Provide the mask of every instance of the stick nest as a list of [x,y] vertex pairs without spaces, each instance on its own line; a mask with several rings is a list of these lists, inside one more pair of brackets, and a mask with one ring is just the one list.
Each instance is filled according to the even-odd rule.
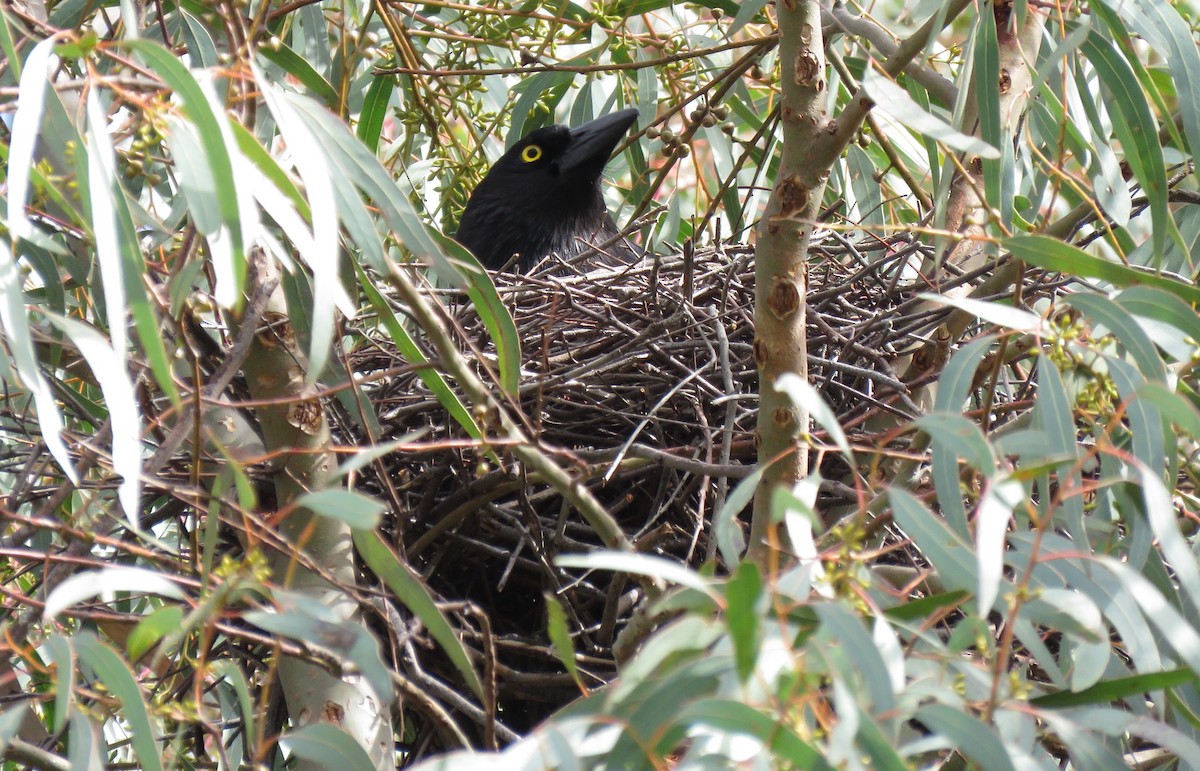
[[[752,470],[758,382],[753,354],[754,271],[751,247],[724,245],[690,254],[651,259],[634,266],[588,270],[551,259],[528,275],[495,275],[496,289],[514,317],[523,350],[519,395],[506,403],[544,450],[555,456],[605,504],[639,550],[696,566],[718,554],[710,525],[738,482]],[[495,662],[501,729],[525,730],[579,693],[547,640],[547,596],[564,607],[586,686],[597,687],[614,675],[613,646],[641,596],[635,584],[611,573],[570,571],[554,566],[556,555],[586,553],[603,547],[595,534],[550,486],[515,462],[503,445],[472,443],[413,371],[408,371],[369,392],[388,439],[419,432],[421,447],[386,458],[387,479],[366,480],[366,485],[394,502],[393,537],[442,598],[461,611],[459,621],[481,660]],[[913,282],[902,279],[924,257],[920,243],[907,236],[856,243],[829,233],[814,245],[808,298],[809,378],[851,432],[881,410],[915,413],[890,363],[919,340],[915,334],[929,325],[929,312],[915,311]],[[478,315],[468,305],[451,311],[451,324],[462,350],[489,380],[496,360]],[[385,340],[361,349],[351,365],[364,375],[396,368],[401,361]],[[456,678],[434,650],[409,647],[399,658],[418,657],[422,676]],[[821,494],[835,497],[853,492],[833,485]]]

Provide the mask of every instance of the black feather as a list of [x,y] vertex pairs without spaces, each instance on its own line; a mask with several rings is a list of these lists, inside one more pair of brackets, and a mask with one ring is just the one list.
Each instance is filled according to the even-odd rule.
[[[472,194],[461,219],[456,239],[471,251],[484,266],[493,270],[504,267],[516,255],[515,270],[525,272],[551,253],[569,258],[618,237],[619,231],[605,207],[599,180],[614,147],[637,118],[637,110],[630,109],[608,115],[573,129],[560,124],[535,130],[520,140],[496,162]],[[623,262],[632,262],[641,255],[637,248],[622,238],[603,250]]]

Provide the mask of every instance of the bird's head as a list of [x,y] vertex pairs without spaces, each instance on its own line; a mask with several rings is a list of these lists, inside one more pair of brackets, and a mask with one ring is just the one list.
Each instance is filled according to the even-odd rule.
[[597,233],[609,219],[600,187],[601,174],[615,146],[637,118],[637,110],[629,109],[607,115],[575,128],[558,125],[540,128],[523,137],[497,161],[471,195],[461,220],[456,239],[470,250],[482,264],[491,269],[502,267],[516,254],[520,255],[517,265],[523,271],[550,253],[575,254],[583,249],[583,240]]

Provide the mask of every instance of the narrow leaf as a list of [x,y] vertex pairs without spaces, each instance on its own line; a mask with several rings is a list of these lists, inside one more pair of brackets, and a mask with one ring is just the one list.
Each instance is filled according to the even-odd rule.
[[436,606],[430,593],[421,577],[407,565],[386,545],[373,530],[355,529],[353,533],[353,539],[358,553],[375,574],[381,579],[404,605],[423,623],[433,637],[443,649],[476,695],[482,695],[482,684],[461,641],[440,609]]
[[643,575],[698,590],[715,598],[718,596],[710,580],[674,561],[649,555],[610,551],[598,551],[583,555],[561,555],[553,560],[559,567],[605,570]]
[[364,749],[348,734],[330,723],[318,722],[288,733],[279,738],[279,742],[285,749],[296,757],[310,761],[314,767],[344,771],[375,771],[376,767]]
[[123,720],[129,727],[128,734],[141,769],[148,771],[162,771],[163,767],[157,744],[158,733],[153,729],[145,700],[137,680],[126,662],[113,650],[89,632],[79,632],[73,640],[80,661],[90,668],[105,686],[121,703]]
[[1074,246],[1047,236],[1035,235],[1022,235],[1003,240],[1002,245],[1016,257],[1039,267],[1062,273],[1105,281],[1119,287],[1142,285],[1157,287],[1172,294],[1189,303],[1200,303],[1200,288],[1182,280],[1163,275],[1138,270],[1094,256]]
[[1157,255],[1163,254],[1169,230],[1169,218],[1167,178],[1161,149],[1157,139],[1157,126],[1134,72],[1112,44],[1094,31],[1084,41],[1081,50],[1089,59],[1111,96],[1105,103],[1113,120],[1113,129],[1122,145],[1125,157],[1150,201],[1154,250]]
[[378,526],[382,513],[387,507],[384,503],[364,494],[344,489],[331,489],[303,494],[295,503],[299,507],[306,508],[321,516],[344,522],[353,528],[372,529]]
[[1014,771],[1014,766],[1005,747],[993,730],[963,710],[944,704],[928,704],[917,709],[914,717],[928,728],[948,738],[953,746],[967,758],[974,760],[980,766],[995,771]]
[[575,659],[575,650],[574,645],[567,622],[566,612],[559,600],[553,593],[544,592],[544,600],[547,612],[547,632],[556,655],[576,684],[582,686],[577,663]]
[[757,565],[752,562],[742,562],[725,586],[726,604],[726,617],[734,650],[736,669],[739,679],[744,682],[752,673],[759,656],[761,634],[761,612],[758,606],[762,595],[763,583]]
[[156,43],[143,40],[129,40],[122,43],[137,53],[164,81],[180,100],[198,134],[213,183],[222,225],[217,233],[209,233],[217,279],[215,298],[224,307],[233,307],[240,299],[245,277],[245,259],[242,238],[241,205],[238,198],[233,166],[222,125],[228,122],[216,110],[193,75],[173,53]]
[[944,585],[951,590],[976,590],[979,586],[973,551],[967,543],[949,529],[941,519],[936,517],[917,499],[906,491],[893,486],[888,492],[895,520],[937,570]]
[[390,76],[375,76],[368,88],[359,117],[356,134],[374,153],[378,153],[378,147],[390,99],[395,87],[395,80]]
[[805,411],[825,429],[831,439],[850,463],[854,463],[853,453],[836,415],[816,389],[804,379],[790,372],[782,375],[776,380],[775,389],[787,394],[794,405]]
[[277,46],[262,45],[255,48],[260,56],[278,66],[304,86],[329,109],[336,109],[339,103],[338,94],[331,84],[315,70],[309,62],[286,44],[281,43]]
[[1029,705],[1039,708],[1057,709],[1095,704],[1109,704],[1130,697],[1141,700],[1147,692],[1171,688],[1196,682],[1200,676],[1188,667],[1171,670],[1135,675],[1127,677],[1104,680],[1090,687],[1077,692],[1062,691],[1032,698]]
[[997,148],[979,139],[960,132],[941,119],[924,110],[912,100],[906,91],[872,68],[867,68],[863,83],[863,89],[882,111],[887,113],[903,125],[921,134],[938,141],[953,149],[976,155],[985,159],[999,159],[1001,154]]

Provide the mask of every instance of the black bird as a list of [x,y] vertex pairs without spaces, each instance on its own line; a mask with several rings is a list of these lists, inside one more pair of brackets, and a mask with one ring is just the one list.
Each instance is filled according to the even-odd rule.
[[456,237],[486,267],[493,270],[506,266],[516,254],[515,270],[525,272],[551,253],[569,258],[618,238],[603,251],[626,263],[641,257],[637,249],[623,238],[605,206],[600,184],[602,172],[616,144],[638,117],[637,109],[627,109],[601,117],[574,129],[559,125],[540,128],[525,136],[498,160],[473,192],[464,211]]

